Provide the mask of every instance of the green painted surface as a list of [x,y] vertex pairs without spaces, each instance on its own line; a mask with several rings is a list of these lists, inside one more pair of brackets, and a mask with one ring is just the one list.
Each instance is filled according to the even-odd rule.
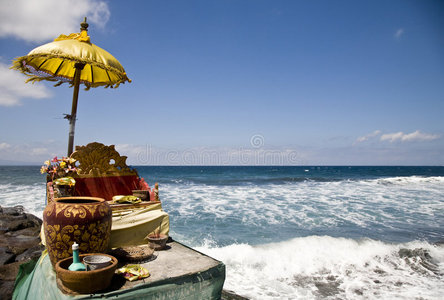
[[[13,300],[38,299],[52,299],[56,300],[73,299],[105,299],[109,298],[116,299],[203,299],[220,299],[225,278],[225,265],[206,256],[203,258],[215,261],[213,265],[198,272],[187,273],[186,266],[180,276],[177,272],[171,277],[166,277],[154,281],[134,282],[115,290],[111,287],[106,291],[97,294],[79,295],[72,296],[62,293],[57,286],[56,279],[56,275],[52,268],[49,258],[47,256],[40,258],[38,262],[32,262],[22,265],[16,280],[16,284],[13,296]],[[187,247],[188,251],[194,251],[196,256],[204,256],[204,255]],[[112,284],[114,286],[114,281],[119,280],[116,274]],[[182,269],[179,265],[177,269]]]

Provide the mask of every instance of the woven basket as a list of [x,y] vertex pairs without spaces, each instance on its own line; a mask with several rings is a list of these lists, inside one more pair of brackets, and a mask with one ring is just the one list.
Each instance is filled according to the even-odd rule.
[[152,258],[154,250],[147,245],[142,245],[138,246],[130,246],[120,247],[115,249],[111,251],[111,254],[114,255],[120,259],[125,261],[129,261],[131,262],[148,260],[148,259]]

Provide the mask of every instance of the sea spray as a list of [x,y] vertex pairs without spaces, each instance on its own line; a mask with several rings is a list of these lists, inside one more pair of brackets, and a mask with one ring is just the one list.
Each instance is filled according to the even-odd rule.
[[[439,299],[444,289],[444,248],[421,241],[399,244],[392,244],[368,239],[358,240],[325,236],[309,236],[281,242],[253,246],[246,244],[235,244],[223,247],[198,247],[197,249],[224,262],[227,268],[226,288],[253,299],[321,298],[344,299],[369,298],[407,298],[422,297],[426,299]],[[431,256],[427,259],[417,255],[406,257],[399,253],[403,249],[414,252],[421,248]]]
[[34,184],[26,185],[4,184],[0,184],[0,206],[11,207],[18,205],[22,205],[25,209],[27,213],[33,214],[41,219],[42,219],[43,209],[44,211],[46,200],[46,189],[44,183],[32,183]]

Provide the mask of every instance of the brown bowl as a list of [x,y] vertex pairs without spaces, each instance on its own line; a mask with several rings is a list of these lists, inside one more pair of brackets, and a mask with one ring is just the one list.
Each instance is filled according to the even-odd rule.
[[81,262],[85,256],[100,255],[111,257],[111,264],[108,266],[103,268],[90,271],[71,271],[67,269],[72,264],[72,257],[61,260],[55,266],[57,277],[57,282],[60,289],[68,293],[90,294],[107,288],[110,284],[115,271],[117,267],[118,260],[113,256],[100,253],[90,253],[79,255]]
[[168,239],[168,236],[163,234],[151,234],[147,236],[146,235],[145,239],[148,240],[150,248],[154,249],[155,250],[162,250],[166,248],[166,243]]
[[133,197],[134,196],[135,196],[139,198],[143,201],[150,201],[150,197],[149,192],[148,190],[132,190]]

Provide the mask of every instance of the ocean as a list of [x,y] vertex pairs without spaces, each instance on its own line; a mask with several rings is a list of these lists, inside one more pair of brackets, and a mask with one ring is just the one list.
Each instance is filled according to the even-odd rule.
[[[340,167],[333,166],[259,167],[137,166],[138,173],[152,186],[158,181],[163,209],[170,214],[170,235],[175,239],[226,263],[227,276],[224,288],[252,299],[443,299],[444,288],[444,167]],[[38,166],[0,166],[0,206],[23,205],[27,211],[41,218],[45,203],[45,176],[40,174]]]

